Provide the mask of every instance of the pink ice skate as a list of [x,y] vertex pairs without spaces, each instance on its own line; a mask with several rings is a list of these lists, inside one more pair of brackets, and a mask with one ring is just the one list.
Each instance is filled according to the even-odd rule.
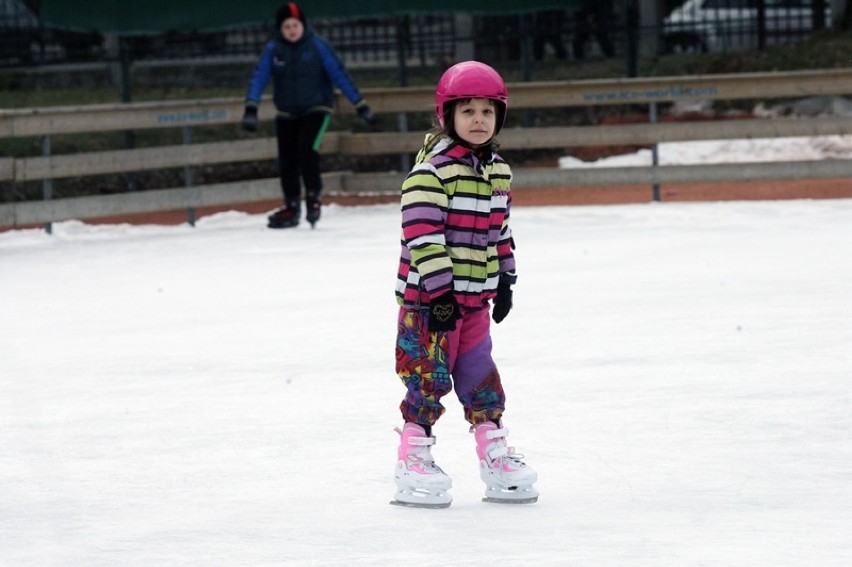
[[508,446],[506,440],[509,430],[489,421],[470,427],[476,439],[481,479],[486,483],[486,492],[483,501],[488,502],[521,504],[537,502],[539,492],[532,486],[537,481],[537,473],[523,462],[523,455],[515,453],[514,448]]
[[452,485],[451,479],[435,464],[429,448],[435,443],[435,437],[427,436],[422,426],[414,423],[406,423],[402,430],[395,429],[400,435],[401,439],[398,451],[398,459],[394,474],[397,490],[395,497],[390,503],[401,506],[428,508],[445,508],[450,506],[452,498],[448,491]]

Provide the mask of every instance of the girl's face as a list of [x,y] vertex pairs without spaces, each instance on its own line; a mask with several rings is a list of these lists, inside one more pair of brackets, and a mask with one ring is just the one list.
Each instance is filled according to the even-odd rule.
[[284,20],[281,25],[280,30],[282,35],[286,41],[294,43],[300,40],[304,33],[304,26],[299,19],[290,17]]
[[474,147],[480,146],[490,141],[494,134],[497,114],[495,102],[489,99],[477,98],[459,101],[455,106],[453,117],[453,124],[456,134],[464,141]]

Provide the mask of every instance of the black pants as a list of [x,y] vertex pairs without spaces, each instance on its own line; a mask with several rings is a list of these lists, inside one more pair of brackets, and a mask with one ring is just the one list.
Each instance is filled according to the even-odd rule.
[[330,114],[323,112],[313,112],[295,118],[289,117],[276,117],[276,131],[278,150],[278,164],[281,186],[285,204],[298,203],[301,198],[301,180],[304,184],[306,193],[319,195],[322,189],[319,148],[323,136],[330,120]]

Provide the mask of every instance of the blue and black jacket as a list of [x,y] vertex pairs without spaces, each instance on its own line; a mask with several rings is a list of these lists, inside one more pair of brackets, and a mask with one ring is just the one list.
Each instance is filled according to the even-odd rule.
[[302,38],[294,43],[288,42],[278,33],[275,39],[267,44],[259,59],[250,83],[246,98],[246,106],[257,106],[268,83],[272,80],[274,89],[273,100],[279,116],[297,117],[309,112],[332,112],[334,101],[334,86],[338,87],[356,108],[366,103],[332,47],[308,25]]

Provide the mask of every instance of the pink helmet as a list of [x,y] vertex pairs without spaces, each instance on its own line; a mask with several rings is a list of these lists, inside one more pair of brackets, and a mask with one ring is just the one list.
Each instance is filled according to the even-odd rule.
[[498,72],[491,67],[483,63],[475,61],[466,61],[455,64],[445,71],[438,83],[435,96],[436,113],[439,123],[443,128],[446,104],[457,99],[483,98],[495,101],[498,113],[495,128],[495,135],[499,132],[505,122],[508,103],[508,93],[504,82]]

